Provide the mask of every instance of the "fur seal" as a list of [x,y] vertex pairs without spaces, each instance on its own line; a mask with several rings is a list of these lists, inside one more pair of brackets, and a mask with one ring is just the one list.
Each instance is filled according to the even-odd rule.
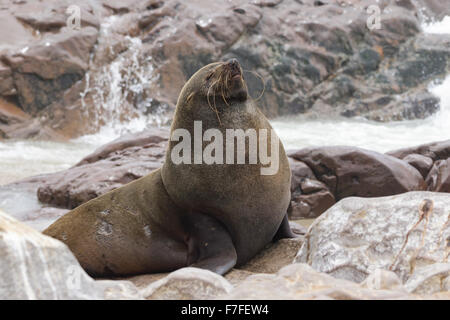
[[[223,275],[236,265],[245,263],[272,241],[282,238],[294,237],[290,229],[286,213],[290,200],[290,184],[291,174],[287,157],[281,142],[276,150],[271,150],[265,143],[277,138],[268,121],[249,96],[241,68],[237,60],[233,59],[226,62],[213,63],[202,68],[189,79],[180,93],[171,129],[171,136],[164,165],[148,175],[85,203],[66,214],[46,229],[43,233],[66,243],[86,271],[93,276],[120,276],[144,273],[167,272],[186,266],[204,268]],[[226,155],[227,162],[199,163],[195,161],[208,144],[209,141],[189,142],[189,148],[183,151],[183,156],[193,156],[194,160],[177,163],[172,158],[179,146],[173,137],[179,128],[194,136],[201,120],[200,135],[213,129],[215,143],[221,133],[226,136],[229,129],[242,130],[254,129],[257,135],[258,149],[277,158],[277,170],[270,174],[262,174],[263,168],[268,166],[261,161],[247,165],[239,161],[237,138],[232,136],[231,156]],[[245,159],[251,159],[250,137],[245,145]],[[218,148],[210,154],[218,156]],[[268,134],[262,134],[260,129],[266,129]]]

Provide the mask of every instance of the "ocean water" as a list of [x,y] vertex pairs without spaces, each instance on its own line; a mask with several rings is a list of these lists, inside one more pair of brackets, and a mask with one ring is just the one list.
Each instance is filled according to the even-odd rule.
[[[450,74],[444,81],[432,83],[429,89],[441,99],[441,110],[434,115],[424,120],[406,121],[386,123],[379,123],[361,119],[304,120],[301,115],[275,119],[270,121],[287,150],[313,146],[338,145],[356,146],[383,152],[399,148],[436,141],[450,139]],[[110,126],[102,128],[98,133],[82,137],[66,143],[38,141],[6,141],[0,142],[0,186],[23,178],[43,173],[55,172],[66,169],[75,164],[98,147],[115,139],[125,132],[137,132],[151,125],[158,125],[164,122],[158,115],[148,115],[131,119],[125,123],[110,121]],[[127,82],[131,90],[143,90],[128,78],[116,79],[116,77],[130,77],[113,71],[130,66],[121,64],[129,63],[127,59],[119,57],[110,72],[105,72],[105,77],[90,82],[92,87],[85,90],[98,90],[101,97],[102,90],[115,93],[114,87],[119,83]],[[450,16],[446,16],[442,21],[422,26],[425,32],[441,34],[450,32]],[[154,79],[156,77],[144,62],[139,62],[135,53],[132,68],[140,71],[141,65],[146,72],[137,73],[140,78]],[[123,99],[121,94],[109,95],[107,100],[102,100],[100,104],[104,110],[110,103],[114,106],[120,106]],[[130,38],[131,43],[139,50],[139,41]]]

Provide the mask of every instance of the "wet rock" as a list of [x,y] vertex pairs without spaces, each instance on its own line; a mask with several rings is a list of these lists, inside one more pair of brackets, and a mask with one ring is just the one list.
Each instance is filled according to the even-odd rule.
[[325,211],[335,203],[334,196],[329,191],[325,184],[317,180],[312,170],[303,162],[299,161],[292,157],[288,157],[292,174],[291,179],[291,202],[288,210],[289,218],[295,220],[295,219],[316,217]]
[[369,197],[373,197],[391,195],[414,190],[425,190],[425,185],[423,179],[419,172],[413,167],[404,162],[392,157],[371,151],[354,147],[322,147],[320,148],[307,148],[291,153],[289,156],[305,163],[314,171],[316,177],[325,184],[337,200],[352,196]]
[[77,165],[67,170],[46,176],[45,181],[39,184],[37,192],[38,198],[41,202],[60,207],[72,209],[81,204],[143,176],[160,167],[164,161],[167,142],[163,132],[156,129],[141,133],[134,137],[124,137],[102,147],[92,154],[84,159]]
[[73,84],[81,79],[88,68],[89,55],[96,41],[98,31],[92,27],[87,27],[80,30],[67,30],[62,33],[49,35],[43,39],[35,43],[30,44],[19,53],[12,54],[4,56],[4,61],[11,69],[15,87],[16,88],[20,105],[24,111],[35,114],[56,100],[61,99],[63,91],[70,88]]
[[0,100],[0,129],[2,126],[6,129],[6,126],[23,122],[29,119],[29,116],[20,109],[13,104],[8,102],[1,99]]
[[413,147],[404,148],[387,152],[386,154],[393,156],[397,158],[402,159],[411,154],[419,154],[430,158],[434,161],[440,160],[444,160],[450,157],[450,140],[441,141],[425,144],[419,146]]
[[153,283],[141,290],[141,294],[148,300],[194,300],[211,299],[230,292],[233,286],[224,278],[217,274],[207,270],[196,268],[188,267],[177,270],[171,273],[167,276]]
[[294,220],[304,218],[314,218],[319,216],[329,208],[335,203],[335,199],[333,195],[328,189],[324,189],[310,194],[293,194],[291,197],[291,201],[290,205],[288,209],[289,218]]
[[93,153],[89,155],[80,161],[76,166],[78,166],[102,160],[111,156],[114,154],[127,148],[143,146],[150,144],[156,144],[167,141],[169,137],[169,131],[165,128],[153,128],[153,129],[144,131],[134,134],[128,134],[121,137],[105,145],[100,147]]
[[4,128],[6,135],[7,133],[8,138],[22,140],[29,139],[33,139],[55,141],[67,141],[67,137],[63,136],[63,135],[49,127],[42,124],[39,119],[33,118],[21,122],[13,123],[5,127]]
[[111,281],[99,282],[95,281],[86,274],[68,248],[61,242],[43,235],[19,222],[0,211],[0,251],[2,255],[0,262],[0,299],[7,299],[131,299],[138,299],[142,297],[135,286],[128,282]]
[[301,188],[301,184],[304,179],[317,180],[312,170],[303,162],[299,161],[292,157],[288,157],[289,163],[291,170],[292,174],[291,181],[291,192],[293,192],[299,188]]
[[[310,227],[304,243],[295,260],[309,265],[319,272],[323,272],[338,278],[359,282],[364,281],[368,275],[378,269],[389,270],[395,272],[405,285],[416,277],[423,278],[422,272],[423,268],[430,268],[435,271],[440,264],[448,262],[448,238],[450,234],[449,214],[447,209],[450,202],[450,196],[444,193],[420,192],[410,192],[399,195],[381,198],[351,198],[343,199],[318,218]],[[440,279],[444,276],[444,272],[439,272],[434,275]],[[437,278],[425,280],[435,282]],[[435,293],[433,288],[428,294]],[[441,287],[438,291],[445,290]]]
[[426,179],[427,186],[429,191],[444,192],[450,192],[450,158],[446,160],[439,160],[435,162],[428,175]]
[[431,158],[418,154],[411,154],[402,159],[405,161],[409,164],[417,169],[425,180],[430,170],[433,165],[433,161]]

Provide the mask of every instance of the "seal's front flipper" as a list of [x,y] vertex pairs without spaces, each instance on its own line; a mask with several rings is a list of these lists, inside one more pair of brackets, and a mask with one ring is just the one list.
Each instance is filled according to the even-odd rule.
[[295,238],[297,237],[292,231],[289,224],[288,215],[286,214],[283,219],[281,224],[278,230],[273,239],[274,242],[285,238]]
[[236,264],[237,256],[235,248],[230,235],[224,226],[216,219],[203,214],[192,214],[188,222],[189,228],[189,237],[187,241],[188,247],[187,265],[191,267],[196,267],[206,269],[222,275],[229,271]]

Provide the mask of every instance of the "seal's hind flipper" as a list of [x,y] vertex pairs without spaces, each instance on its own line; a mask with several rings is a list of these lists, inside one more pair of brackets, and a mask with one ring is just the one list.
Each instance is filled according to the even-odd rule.
[[190,218],[188,223],[189,227],[189,237],[187,241],[188,249],[187,266],[206,269],[222,275],[228,272],[236,264],[237,258],[237,254],[229,232],[226,229],[219,221],[212,217],[202,214],[190,214]]
[[277,241],[281,239],[290,238],[296,238],[297,236],[293,233],[289,224],[288,215],[286,214],[283,219],[279,228],[272,241]]

